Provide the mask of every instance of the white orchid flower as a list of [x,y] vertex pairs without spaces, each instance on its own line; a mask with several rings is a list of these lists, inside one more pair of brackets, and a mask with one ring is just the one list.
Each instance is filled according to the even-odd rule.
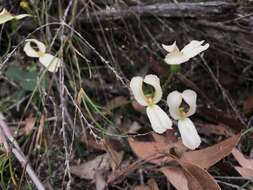
[[2,24],[9,21],[14,19],[18,20],[23,18],[25,17],[32,16],[28,14],[26,14],[14,15],[9,12],[5,9],[3,9],[0,13],[0,24]]
[[[195,149],[200,145],[201,141],[201,139],[197,132],[197,131],[192,121],[188,118],[196,112],[196,110],[197,104],[196,106],[197,94],[192,90],[186,90],[181,93],[177,91],[174,91],[169,94],[167,98],[167,103],[169,107],[169,111],[172,118],[176,120],[178,120],[178,124],[179,132],[180,132],[183,144],[190,149],[194,150]],[[183,101],[187,104],[183,107],[182,105]],[[187,106],[187,108],[184,107]]]
[[167,64],[172,65],[177,65],[183,63],[187,61],[191,58],[195,56],[209,48],[209,44],[201,45],[205,42],[203,41],[199,41],[193,40],[188,44],[180,51],[176,44],[176,40],[172,45],[166,45],[162,44],[162,46],[168,53],[165,58],[164,60]]
[[[44,66],[46,67],[49,72],[57,72],[59,67],[60,67],[60,59],[50,54],[46,53],[46,48],[45,44],[35,39],[27,39],[24,48],[24,52],[25,52],[27,56],[37,58],[39,58],[40,63]],[[36,49],[32,47],[31,43],[33,43],[37,46]]]
[[[171,120],[165,112],[157,105],[156,104],[161,100],[162,96],[162,89],[160,85],[160,81],[158,77],[155,75],[150,74],[150,75],[145,76],[144,80],[143,78],[138,76],[131,79],[130,86],[134,96],[136,100],[139,104],[143,106],[147,106],[146,111],[152,127],[154,131],[160,134],[165,132],[168,129],[172,129],[172,122]],[[146,95],[144,94],[142,86],[143,86],[143,82],[153,87],[154,87],[155,91],[153,95]]]

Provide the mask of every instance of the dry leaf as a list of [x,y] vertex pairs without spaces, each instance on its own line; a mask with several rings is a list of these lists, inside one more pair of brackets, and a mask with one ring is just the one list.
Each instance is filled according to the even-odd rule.
[[130,146],[137,156],[142,159],[155,164],[159,164],[173,160],[170,156],[166,156],[169,152],[171,148],[176,147],[176,142],[178,142],[175,137],[173,133],[174,132],[170,132],[166,138],[164,136],[156,134],[157,133],[151,133],[153,140],[151,141],[140,141],[135,138],[129,137],[128,140]]
[[246,113],[250,113],[253,109],[253,96],[248,97],[245,101],[244,99],[243,106],[243,112]]
[[248,168],[238,167],[234,167],[238,172],[241,176],[246,178],[251,179],[252,182],[253,180],[253,170]]
[[131,189],[132,190],[151,190],[149,186],[143,185],[139,185],[141,186],[137,186]]
[[45,123],[45,116],[43,113],[41,116],[39,125],[37,134],[36,139],[36,146],[37,146],[41,143],[39,142],[42,136],[42,134],[44,129]]
[[33,117],[31,113],[29,116],[29,118],[28,116],[25,120],[25,125],[21,130],[24,134],[28,135],[33,129],[35,125],[36,122],[36,118]]
[[99,170],[97,173],[96,171],[95,178],[96,190],[105,190],[107,186],[107,184],[103,176],[102,175],[102,174]]
[[182,156],[181,161],[191,163],[198,166],[202,168],[208,168],[216,163],[223,158],[230,154],[232,150],[236,145],[240,138],[240,134],[237,134],[219,143],[201,150],[185,152]]
[[181,167],[175,166],[167,166],[169,167],[165,167],[161,168],[161,172],[166,176],[168,180],[176,189],[181,190],[189,190],[188,186],[188,182],[184,172]]
[[124,153],[124,152],[119,149],[121,149],[120,145],[121,146],[118,141],[114,140],[106,139],[103,143],[105,148],[107,152],[110,157],[111,168],[114,170],[118,168],[120,165],[123,159]]
[[152,177],[151,179],[149,179],[147,183],[150,188],[150,190],[159,190],[159,188],[156,182]]
[[[188,163],[182,163],[182,165],[186,170],[190,172],[191,175],[187,175],[187,172],[186,175],[188,180],[189,186],[189,190],[208,190],[206,189],[215,190],[221,190],[219,186],[216,182],[214,178],[205,170],[195,165]],[[196,186],[195,179],[199,183],[201,187]]]
[[90,180],[94,179],[96,172],[100,171],[103,172],[108,171],[109,169],[110,164],[109,160],[109,156],[108,154],[104,154],[96,157],[92,160],[91,160],[79,165],[73,166],[70,167],[70,172],[75,175],[81,178],[86,179],[90,179]]
[[232,153],[235,158],[242,167],[245,168],[252,169],[253,171],[253,159],[246,159],[244,156],[238,149],[234,148],[232,151]]

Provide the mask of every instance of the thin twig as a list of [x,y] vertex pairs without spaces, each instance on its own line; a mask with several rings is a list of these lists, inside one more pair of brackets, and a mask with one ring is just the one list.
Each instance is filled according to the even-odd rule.
[[24,153],[22,151],[17,142],[12,135],[10,131],[8,126],[7,125],[4,120],[4,117],[1,112],[0,115],[0,125],[1,131],[3,134],[14,146],[15,147],[11,148],[11,151],[15,156],[20,163],[21,165],[26,171],[30,177],[34,184],[37,188],[39,190],[45,190],[45,188],[39,179],[30,165],[25,157]]

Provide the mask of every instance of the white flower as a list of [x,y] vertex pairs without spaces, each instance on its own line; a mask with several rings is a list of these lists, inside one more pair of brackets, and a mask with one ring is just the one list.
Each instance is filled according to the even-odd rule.
[[27,14],[22,14],[14,16],[16,15],[13,15],[5,9],[3,9],[0,13],[0,24],[2,24],[9,21],[14,19],[18,20],[28,16],[32,16],[31,15]]
[[180,64],[185,62],[189,60],[191,58],[204,51],[209,48],[209,44],[201,45],[205,42],[203,41],[199,41],[193,40],[188,44],[180,51],[176,44],[176,40],[172,45],[166,45],[162,44],[162,46],[168,53],[165,58],[164,60],[167,64],[174,65]]
[[[49,72],[57,72],[59,67],[60,67],[60,59],[50,54],[46,53],[46,48],[45,44],[35,39],[27,39],[24,48],[24,52],[25,52],[27,56],[37,58],[39,58],[40,63],[44,66],[46,67]],[[35,49],[33,48],[31,44],[32,43],[33,43],[38,47]]]
[[[197,131],[193,123],[188,117],[192,115],[196,112],[196,103],[197,95],[194,91],[190,90],[186,90],[181,93],[177,91],[174,91],[169,94],[167,98],[167,102],[169,107],[169,110],[171,117],[178,121],[178,125],[179,131],[181,135],[183,143],[185,146],[193,150],[197,148],[200,144],[201,143],[201,139],[197,132]],[[183,100],[185,104],[186,103],[187,108],[186,108],[182,106]]]
[[[162,96],[162,91],[159,78],[155,75],[149,75],[145,76],[144,80],[142,77],[136,76],[138,77],[133,77],[130,83],[130,86],[134,96],[138,103],[142,105],[143,106],[147,106],[146,111],[146,112],[151,123],[151,125],[154,131],[160,134],[165,132],[168,129],[172,129],[172,122],[171,120],[165,112],[157,105],[155,104],[157,103],[161,100]],[[143,82],[154,87],[155,91],[153,95],[145,95],[142,88],[143,84]]]

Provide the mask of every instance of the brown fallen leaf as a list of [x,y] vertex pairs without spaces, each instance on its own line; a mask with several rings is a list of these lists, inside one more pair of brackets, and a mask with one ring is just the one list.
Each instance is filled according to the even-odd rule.
[[107,184],[101,172],[99,171],[95,173],[95,178],[96,190],[105,190],[107,188]]
[[253,109],[253,96],[252,95],[250,96],[246,99],[244,100],[243,105],[243,112],[247,114],[248,113],[250,113]]
[[27,135],[32,131],[34,127],[36,122],[36,118],[31,115],[33,114],[30,114],[25,120],[25,125],[22,129],[21,127],[22,134],[23,133]]
[[151,190],[159,190],[159,188],[155,180],[156,179],[150,178],[152,179],[149,179],[147,183]]
[[[186,173],[186,176],[188,180],[189,186],[189,190],[208,190],[206,189],[215,190],[221,190],[219,186],[216,182],[215,180],[206,170],[199,167],[193,164],[187,163],[182,163],[182,165],[185,169],[189,171],[190,175]],[[196,186],[196,184],[194,181],[194,180],[198,181],[201,187]]]
[[253,159],[246,159],[244,155],[236,148],[235,147],[232,151],[232,153],[235,158],[242,167],[234,167],[238,172],[240,175],[246,178],[251,178],[253,181]]
[[133,188],[131,189],[134,190],[159,190],[159,188],[155,180],[151,178],[151,179],[148,180],[147,185],[140,185]]
[[252,169],[253,171],[253,159],[246,159],[244,155],[236,148],[235,147],[232,151],[232,154],[241,166],[244,168]]
[[181,167],[175,166],[167,166],[169,167],[164,167],[159,170],[166,176],[168,180],[176,189],[181,190],[189,190],[188,186],[188,182],[184,172]]
[[152,141],[141,141],[131,137],[128,138],[129,145],[130,145],[132,149],[138,157],[142,159],[155,164],[159,164],[173,160],[170,156],[166,156],[172,148],[178,146],[176,145],[180,144],[177,140],[172,131],[167,133],[167,137],[162,136],[155,133],[151,133]]
[[107,154],[103,154],[96,157],[92,160],[85,162],[82,164],[70,167],[70,172],[75,175],[81,178],[86,179],[93,180],[95,177],[96,172],[100,172],[98,171],[104,172],[109,170],[110,162],[110,158],[108,154],[106,153]]
[[180,160],[184,162],[191,163],[200,167],[201,168],[208,168],[216,163],[231,153],[232,150],[236,145],[240,138],[240,134],[237,134],[219,143],[201,150],[185,152],[182,156]]
[[149,186],[145,185],[139,185],[141,186],[137,186],[131,189],[132,190],[151,190]]
[[110,161],[111,167],[113,170],[117,169],[120,165],[123,159],[124,153],[124,151],[122,151],[120,146],[121,146],[118,141],[114,140],[107,139],[103,141],[103,144],[107,152],[110,157]]
[[253,170],[252,169],[240,167],[236,166],[237,167],[234,167],[242,177],[244,177],[248,179],[252,179],[250,180],[253,181]]

